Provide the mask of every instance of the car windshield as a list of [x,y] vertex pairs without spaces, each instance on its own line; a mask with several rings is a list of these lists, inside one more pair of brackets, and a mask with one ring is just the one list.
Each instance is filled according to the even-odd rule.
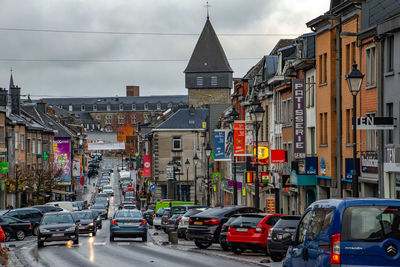
[[72,206],[74,207],[78,207],[78,204],[76,202],[72,202]]
[[107,202],[107,199],[105,198],[97,198],[96,197],[95,202]]
[[121,210],[116,213],[115,218],[121,219],[126,218],[140,218],[142,217],[140,211],[130,210]]
[[41,224],[44,225],[59,224],[70,223],[74,223],[73,216],[72,218],[71,214],[58,214],[56,215],[45,215],[42,220]]
[[106,190],[112,190],[112,186],[104,186],[103,189]]
[[92,209],[105,210],[105,207],[102,205],[95,205],[90,208]]
[[237,216],[233,216],[231,217],[230,217],[226,223],[228,225],[229,225],[239,217]]
[[123,208],[126,209],[136,209],[138,208],[134,205],[124,205]]
[[299,222],[300,218],[298,217],[283,217],[279,219],[279,221],[275,224],[274,228],[290,228],[294,229],[298,227],[297,226]]
[[155,213],[158,215],[164,215],[162,214],[166,211],[165,210],[164,208],[159,208],[161,209],[157,209],[159,210]]
[[400,241],[400,207],[392,206],[358,206],[356,207],[348,207],[345,211],[343,216],[342,231],[342,241],[380,242],[387,238],[393,238]]
[[90,212],[80,212],[78,213],[73,213],[72,216],[73,216],[75,220],[80,219],[93,219],[93,214]]
[[256,216],[240,216],[230,224],[231,227],[246,226],[257,226],[257,224],[266,216],[260,216],[254,215]]

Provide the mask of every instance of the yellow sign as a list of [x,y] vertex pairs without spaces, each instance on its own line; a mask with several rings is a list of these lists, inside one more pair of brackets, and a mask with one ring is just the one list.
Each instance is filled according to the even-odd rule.
[[244,186],[242,189],[242,196],[246,196],[246,190]]
[[216,185],[213,185],[213,189],[215,193],[217,190]]
[[[269,155],[269,150],[268,146],[260,145],[258,147],[258,158],[259,160],[263,160],[268,159]],[[254,148],[254,153],[252,154],[256,155],[256,148]]]
[[205,129],[207,128],[207,123],[206,122],[202,122],[202,128]]

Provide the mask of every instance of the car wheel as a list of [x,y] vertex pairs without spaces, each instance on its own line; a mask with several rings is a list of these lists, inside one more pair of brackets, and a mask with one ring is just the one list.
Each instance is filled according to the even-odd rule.
[[39,231],[39,226],[35,226],[33,229],[33,235],[37,236]]
[[72,242],[75,244],[79,244],[79,237],[78,237]]
[[38,244],[38,248],[40,248],[44,246],[44,241],[39,241],[38,239],[37,246]]
[[271,258],[274,262],[278,262],[282,261],[283,257],[283,255],[279,253],[271,253],[270,258],[271,256]]
[[5,230],[4,232],[5,238],[5,242],[6,242],[10,241],[11,237],[11,233],[9,231]]
[[162,230],[166,233],[168,233],[167,229],[165,228]]
[[220,244],[221,248],[225,251],[230,251],[230,249],[229,245],[225,242],[221,242]]
[[142,241],[145,242],[147,242],[147,233],[146,235],[142,237]]
[[24,240],[25,236],[25,232],[22,230],[18,230],[16,233],[16,238],[19,242],[20,241]]
[[234,247],[231,248],[232,252],[236,253],[234,254],[238,254],[238,255],[243,253],[244,251],[245,250],[240,248]]
[[196,246],[201,249],[207,249],[210,245],[211,247],[212,242],[202,241],[196,240],[194,241]]
[[110,242],[114,242],[114,236],[112,235],[111,234],[109,240],[110,238]]

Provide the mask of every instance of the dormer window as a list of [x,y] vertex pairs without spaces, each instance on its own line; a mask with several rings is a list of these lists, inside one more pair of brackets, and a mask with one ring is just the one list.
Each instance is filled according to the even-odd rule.
[[161,103],[157,103],[157,110],[161,110]]
[[132,110],[136,110],[136,104],[132,104]]
[[81,111],[85,111],[85,105],[81,105]]
[[196,86],[203,86],[203,77],[197,77],[196,80]]
[[111,105],[109,104],[107,104],[107,111],[111,111]]
[[97,105],[93,105],[93,111],[97,111]]
[[169,103],[168,104],[168,108],[172,108],[172,106],[173,106],[171,102]]
[[219,77],[215,76],[211,76],[211,85],[212,87],[216,87],[218,84],[218,79],[217,78]]
[[148,110],[148,104],[146,102],[144,105],[144,110]]
[[123,111],[124,107],[123,104],[120,104],[119,106],[119,110],[122,111]]
[[71,105],[70,104],[68,110],[71,111],[73,111],[73,106]]

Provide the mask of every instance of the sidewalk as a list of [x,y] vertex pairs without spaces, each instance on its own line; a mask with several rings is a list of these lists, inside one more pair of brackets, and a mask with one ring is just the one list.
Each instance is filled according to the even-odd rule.
[[[85,188],[79,184],[77,185],[81,187],[81,190],[77,191],[77,200],[80,201],[87,201],[88,204],[91,204],[91,202],[93,199],[96,192],[96,185],[98,181],[98,176],[95,177],[90,179],[90,184],[89,181]],[[93,185],[94,183],[94,187]]]

